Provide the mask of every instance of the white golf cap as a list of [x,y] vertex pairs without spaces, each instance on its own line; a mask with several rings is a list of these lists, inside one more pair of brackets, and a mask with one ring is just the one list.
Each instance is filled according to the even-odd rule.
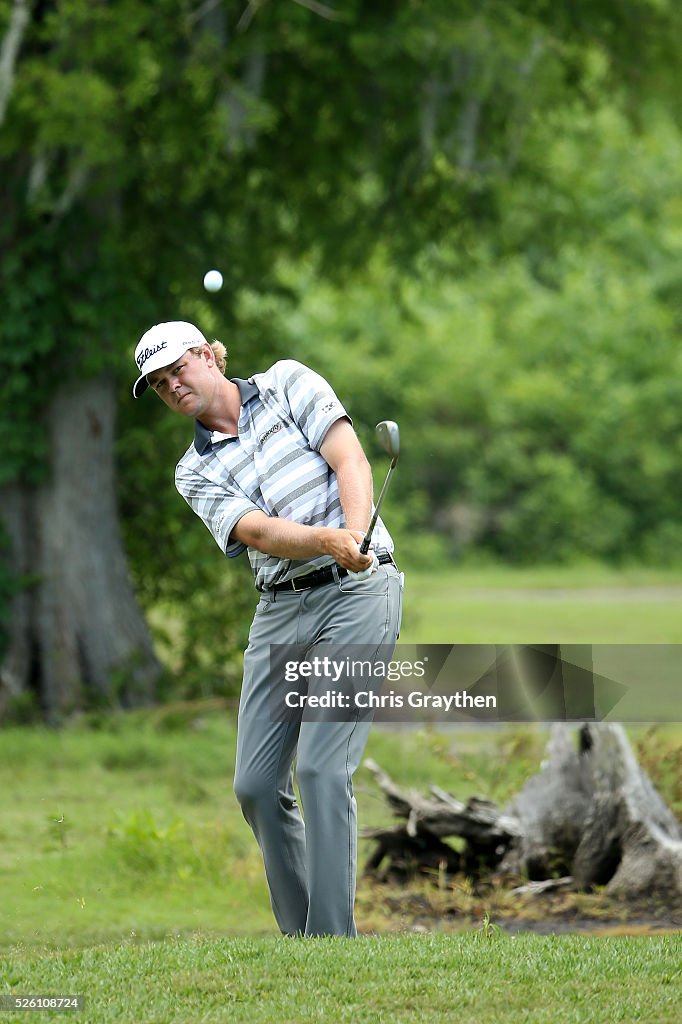
[[188,322],[180,321],[173,321],[155,325],[142,336],[135,350],[135,360],[140,374],[132,389],[133,396],[138,399],[149,386],[147,375],[156,370],[174,363],[187,349],[207,343],[206,339],[196,326]]

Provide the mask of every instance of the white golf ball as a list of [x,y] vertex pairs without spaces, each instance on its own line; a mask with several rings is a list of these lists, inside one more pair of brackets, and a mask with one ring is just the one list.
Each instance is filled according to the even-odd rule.
[[209,292],[217,292],[222,288],[223,282],[223,277],[219,270],[211,269],[205,275],[203,281],[204,288]]

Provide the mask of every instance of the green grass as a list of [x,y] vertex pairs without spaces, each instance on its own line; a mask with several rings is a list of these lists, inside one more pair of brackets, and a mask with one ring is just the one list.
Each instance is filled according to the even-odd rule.
[[597,565],[560,568],[546,567],[523,569],[500,567],[449,569],[440,573],[407,572],[402,637],[402,643],[470,643],[487,644],[570,643],[593,644],[682,644],[682,617],[679,610],[682,593],[682,570],[634,568],[619,570]]
[[[682,937],[601,939],[569,937],[504,936],[490,929],[465,936],[404,936],[347,940],[226,939],[210,940],[200,936],[176,938],[162,943],[125,943],[79,951],[10,953],[0,968],[0,991],[85,994],[86,1010],[74,1017],[83,1024],[133,1021],[137,1024],[179,1024],[331,1022],[456,1022],[460,1024],[521,1020],[528,1024],[611,1024],[636,1021],[640,1024],[677,1024],[682,993]],[[58,1020],[57,1013],[25,1013],[22,1021]]]
[[[682,587],[682,565],[667,567],[651,567],[636,565],[618,567],[596,562],[584,562],[561,566],[551,565],[515,566],[499,563],[474,565],[466,563],[459,566],[450,564],[445,570],[421,574],[435,580],[467,588],[516,589],[551,589],[630,588],[667,586]],[[409,569],[419,575],[418,567]]]
[[[292,941],[276,938],[259,854],[230,789],[235,749],[233,716],[220,700],[101,718],[96,729],[77,723],[58,733],[33,727],[0,730],[0,992],[86,993],[88,1008],[75,1019],[84,1022],[341,1021],[521,1021],[539,1024],[678,1021],[682,954],[680,934],[617,937],[507,935],[498,930],[512,912],[530,921],[547,912],[494,892],[484,899],[462,881],[443,891],[426,881],[400,891],[359,879],[357,917],[363,936],[355,943],[339,940]],[[408,574],[403,643],[680,642],[678,573],[583,568],[566,570],[464,570],[428,576]],[[482,730],[373,730],[367,750],[401,784],[425,790],[434,782],[462,798],[475,793],[505,802],[539,766],[547,733],[541,725]],[[682,730],[673,725],[651,729],[630,727],[641,759],[677,815],[682,814]],[[366,770],[360,768],[355,778],[361,826],[388,824],[392,818]],[[614,916],[600,894],[583,894],[571,907],[586,923],[603,924]],[[50,1021],[64,1015],[23,1013],[22,1021]],[[360,840],[360,864],[370,854],[371,842]]]
[[[76,725],[59,732],[24,727],[0,731],[0,946],[80,946],[129,938],[139,941],[200,929],[204,934],[253,936],[272,934],[274,928],[259,853],[231,790],[236,734],[230,714],[214,702],[114,716],[97,731]],[[442,733],[430,729],[395,732],[374,728],[366,751],[402,784],[426,790],[433,782],[464,798],[475,793],[506,802],[539,767],[547,734],[541,727],[528,726],[471,733],[461,728]],[[666,798],[679,813],[682,809],[682,765],[679,729],[638,731],[647,765]],[[354,778],[361,828],[391,823],[390,813],[364,766]],[[376,901],[382,899],[365,878],[359,882],[358,925],[388,930],[412,927],[412,917],[376,914]],[[478,901],[455,926],[460,927],[480,920],[485,908]],[[361,840],[360,863],[370,855],[371,843]]]
[[[258,850],[231,791],[236,739],[232,715],[210,703],[115,716],[103,721],[100,731],[75,725],[60,732],[19,727],[0,731],[0,903],[4,912],[0,943],[60,944],[110,941],[123,937],[156,938],[178,929],[245,935],[272,933],[273,923]],[[507,798],[538,765],[542,749],[542,734],[534,729],[469,738],[465,764],[455,739],[430,731],[395,734],[376,728],[366,752],[386,767],[397,766],[399,782],[426,787],[432,781],[466,795],[477,790]],[[391,820],[365,768],[355,776],[361,823],[378,824]],[[502,777],[498,765],[511,759]]]
[[73,728],[56,733],[44,730],[16,729],[0,732],[0,891],[5,911],[3,940],[28,942],[101,941],[132,934],[149,937],[166,934],[175,927],[221,929],[242,921],[244,906],[255,907],[245,931],[268,930],[271,915],[250,832],[235,805],[230,786],[235,741],[234,728],[225,713],[193,711],[186,715],[184,725],[170,714],[116,716],[107,723],[114,732]]

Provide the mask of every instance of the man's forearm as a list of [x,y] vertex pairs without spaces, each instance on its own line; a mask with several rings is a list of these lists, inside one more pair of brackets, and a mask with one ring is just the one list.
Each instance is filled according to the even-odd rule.
[[281,558],[296,559],[306,559],[328,553],[325,548],[328,530],[321,527],[312,527],[297,523],[288,519],[255,513],[244,516],[233,533],[250,547]]
[[340,500],[348,529],[358,530],[364,534],[369,524],[372,514],[372,478],[370,465],[366,459],[354,459],[346,462],[339,466],[336,472]]
[[345,419],[339,419],[330,428],[320,449],[320,453],[336,475],[340,501],[348,528],[365,533],[372,515],[372,475],[369,463],[350,423]]
[[360,554],[358,544],[361,539],[361,531],[354,532],[348,529],[306,526],[284,518],[271,517],[260,511],[254,511],[248,513],[240,519],[232,532],[232,536],[248,546],[280,558],[304,560],[323,555],[329,555],[339,564],[352,571],[359,571],[371,563],[371,557]]

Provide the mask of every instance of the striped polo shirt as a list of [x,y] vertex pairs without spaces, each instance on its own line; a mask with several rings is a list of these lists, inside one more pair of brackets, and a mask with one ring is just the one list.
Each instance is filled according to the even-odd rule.
[[[245,513],[257,510],[310,526],[346,527],[339,498],[337,477],[319,452],[329,427],[340,418],[350,418],[326,379],[296,360],[283,360],[246,380],[233,379],[240,392],[241,406],[236,437],[212,432],[195,420],[195,439],[176,467],[175,481],[178,491],[201,518],[226,556],[234,557],[247,550],[258,591],[265,590],[282,581],[301,576],[323,566],[333,564],[333,557],[324,554],[308,560],[285,559],[250,548],[230,537],[235,525]],[[393,551],[393,541],[379,518],[372,538],[376,551]]]

